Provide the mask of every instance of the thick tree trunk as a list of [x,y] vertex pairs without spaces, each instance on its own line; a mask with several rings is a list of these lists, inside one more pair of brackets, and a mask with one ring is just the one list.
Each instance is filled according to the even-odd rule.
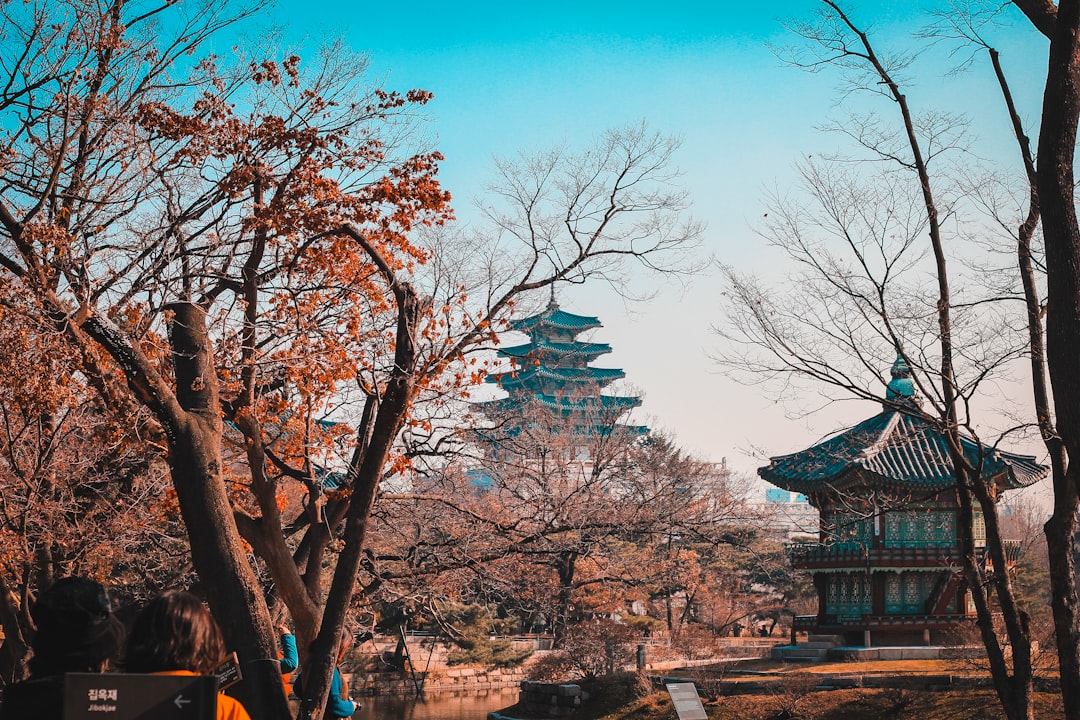
[[1060,687],[1066,718],[1070,720],[1080,719],[1080,633],[1078,629],[1078,601],[1076,581],[1075,539],[1078,502],[1075,477],[1068,476],[1055,461],[1053,478],[1054,490],[1054,512],[1044,526],[1049,562],[1051,601],[1059,666]]
[[236,529],[232,508],[222,476],[221,419],[216,373],[203,310],[193,303],[179,303],[171,306],[174,316],[169,328],[176,380],[176,397],[185,414],[169,426],[169,461],[173,483],[188,533],[193,562],[202,580],[209,604],[222,629],[229,649],[238,653],[244,678],[237,693],[252,717],[272,720],[290,717],[277,660],[277,643],[263,594],[247,559],[247,552]]
[[25,679],[28,648],[28,642],[23,633],[23,627],[20,621],[17,600],[0,573],[0,626],[4,634],[4,641],[0,647],[0,682],[6,684]]
[[573,586],[576,569],[577,552],[571,551],[565,551],[559,554],[556,563],[556,568],[559,580],[559,585],[554,616],[552,620],[553,633],[554,637],[553,644],[555,648],[561,647],[565,639],[570,620],[573,595]]
[[[1080,458],[1080,228],[1077,221],[1074,193],[1074,158],[1080,101],[1080,4],[1076,0],[1061,0],[1055,13],[1048,13],[1036,3],[1016,2],[1051,41],[1037,153],[1037,184],[1046,254],[1048,311],[1047,316],[1047,362],[1057,416],[1057,430],[1070,459]],[[1072,545],[1076,522],[1077,472],[1071,466],[1055,470],[1055,513],[1045,527],[1051,561],[1051,591],[1060,667],[1060,684],[1067,719],[1080,720],[1080,638],[1077,627],[1077,599]]]

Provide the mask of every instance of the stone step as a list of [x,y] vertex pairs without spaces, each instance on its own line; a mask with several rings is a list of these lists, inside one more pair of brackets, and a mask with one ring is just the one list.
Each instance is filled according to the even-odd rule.
[[808,642],[819,643],[831,643],[833,647],[845,645],[844,637],[842,635],[828,634],[810,634],[808,637]]
[[825,660],[830,648],[808,648],[803,645],[797,646],[783,646],[774,648],[771,653],[772,659],[787,661],[812,662],[820,662]]
[[808,653],[794,654],[784,654],[779,660],[786,662],[799,662],[816,663],[823,662],[827,657],[823,654],[806,654]]

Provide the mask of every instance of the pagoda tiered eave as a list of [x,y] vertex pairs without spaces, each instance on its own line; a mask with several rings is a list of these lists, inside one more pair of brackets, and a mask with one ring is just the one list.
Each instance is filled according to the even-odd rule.
[[[587,411],[594,408],[606,413],[613,411],[623,411],[632,409],[641,405],[640,397],[604,395],[577,398],[543,393],[535,393],[529,399],[548,409],[563,411]],[[521,410],[522,402],[520,398],[501,398],[477,403],[475,404],[485,412],[491,412],[502,413]]]
[[546,380],[563,384],[567,383],[602,387],[626,376],[622,369],[610,369],[587,367],[546,367],[541,365],[527,367],[519,370],[489,375],[485,381],[497,384],[507,390],[519,388],[531,389],[542,385]]
[[497,353],[501,356],[521,360],[526,360],[549,356],[557,357],[562,356],[574,356],[590,361],[600,356],[611,352],[611,346],[605,343],[565,342],[554,342],[542,340],[534,342],[499,349]]
[[545,328],[551,328],[563,331],[581,332],[587,330],[598,328],[602,326],[598,317],[573,314],[560,309],[557,304],[552,304],[539,314],[511,321],[509,329],[528,334],[536,333]]

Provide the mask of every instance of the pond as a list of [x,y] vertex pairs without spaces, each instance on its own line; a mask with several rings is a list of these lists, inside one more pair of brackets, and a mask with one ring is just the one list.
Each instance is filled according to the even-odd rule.
[[429,693],[419,699],[409,696],[380,696],[357,698],[362,707],[352,716],[356,720],[484,720],[489,712],[500,710],[516,703],[518,699],[518,687],[489,689],[464,692],[451,692]]

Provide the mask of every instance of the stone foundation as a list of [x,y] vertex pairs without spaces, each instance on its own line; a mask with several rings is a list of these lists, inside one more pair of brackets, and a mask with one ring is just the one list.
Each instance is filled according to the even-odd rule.
[[573,684],[556,684],[522,681],[520,687],[519,705],[526,715],[532,717],[539,717],[558,718],[570,715],[588,698],[579,685]]

